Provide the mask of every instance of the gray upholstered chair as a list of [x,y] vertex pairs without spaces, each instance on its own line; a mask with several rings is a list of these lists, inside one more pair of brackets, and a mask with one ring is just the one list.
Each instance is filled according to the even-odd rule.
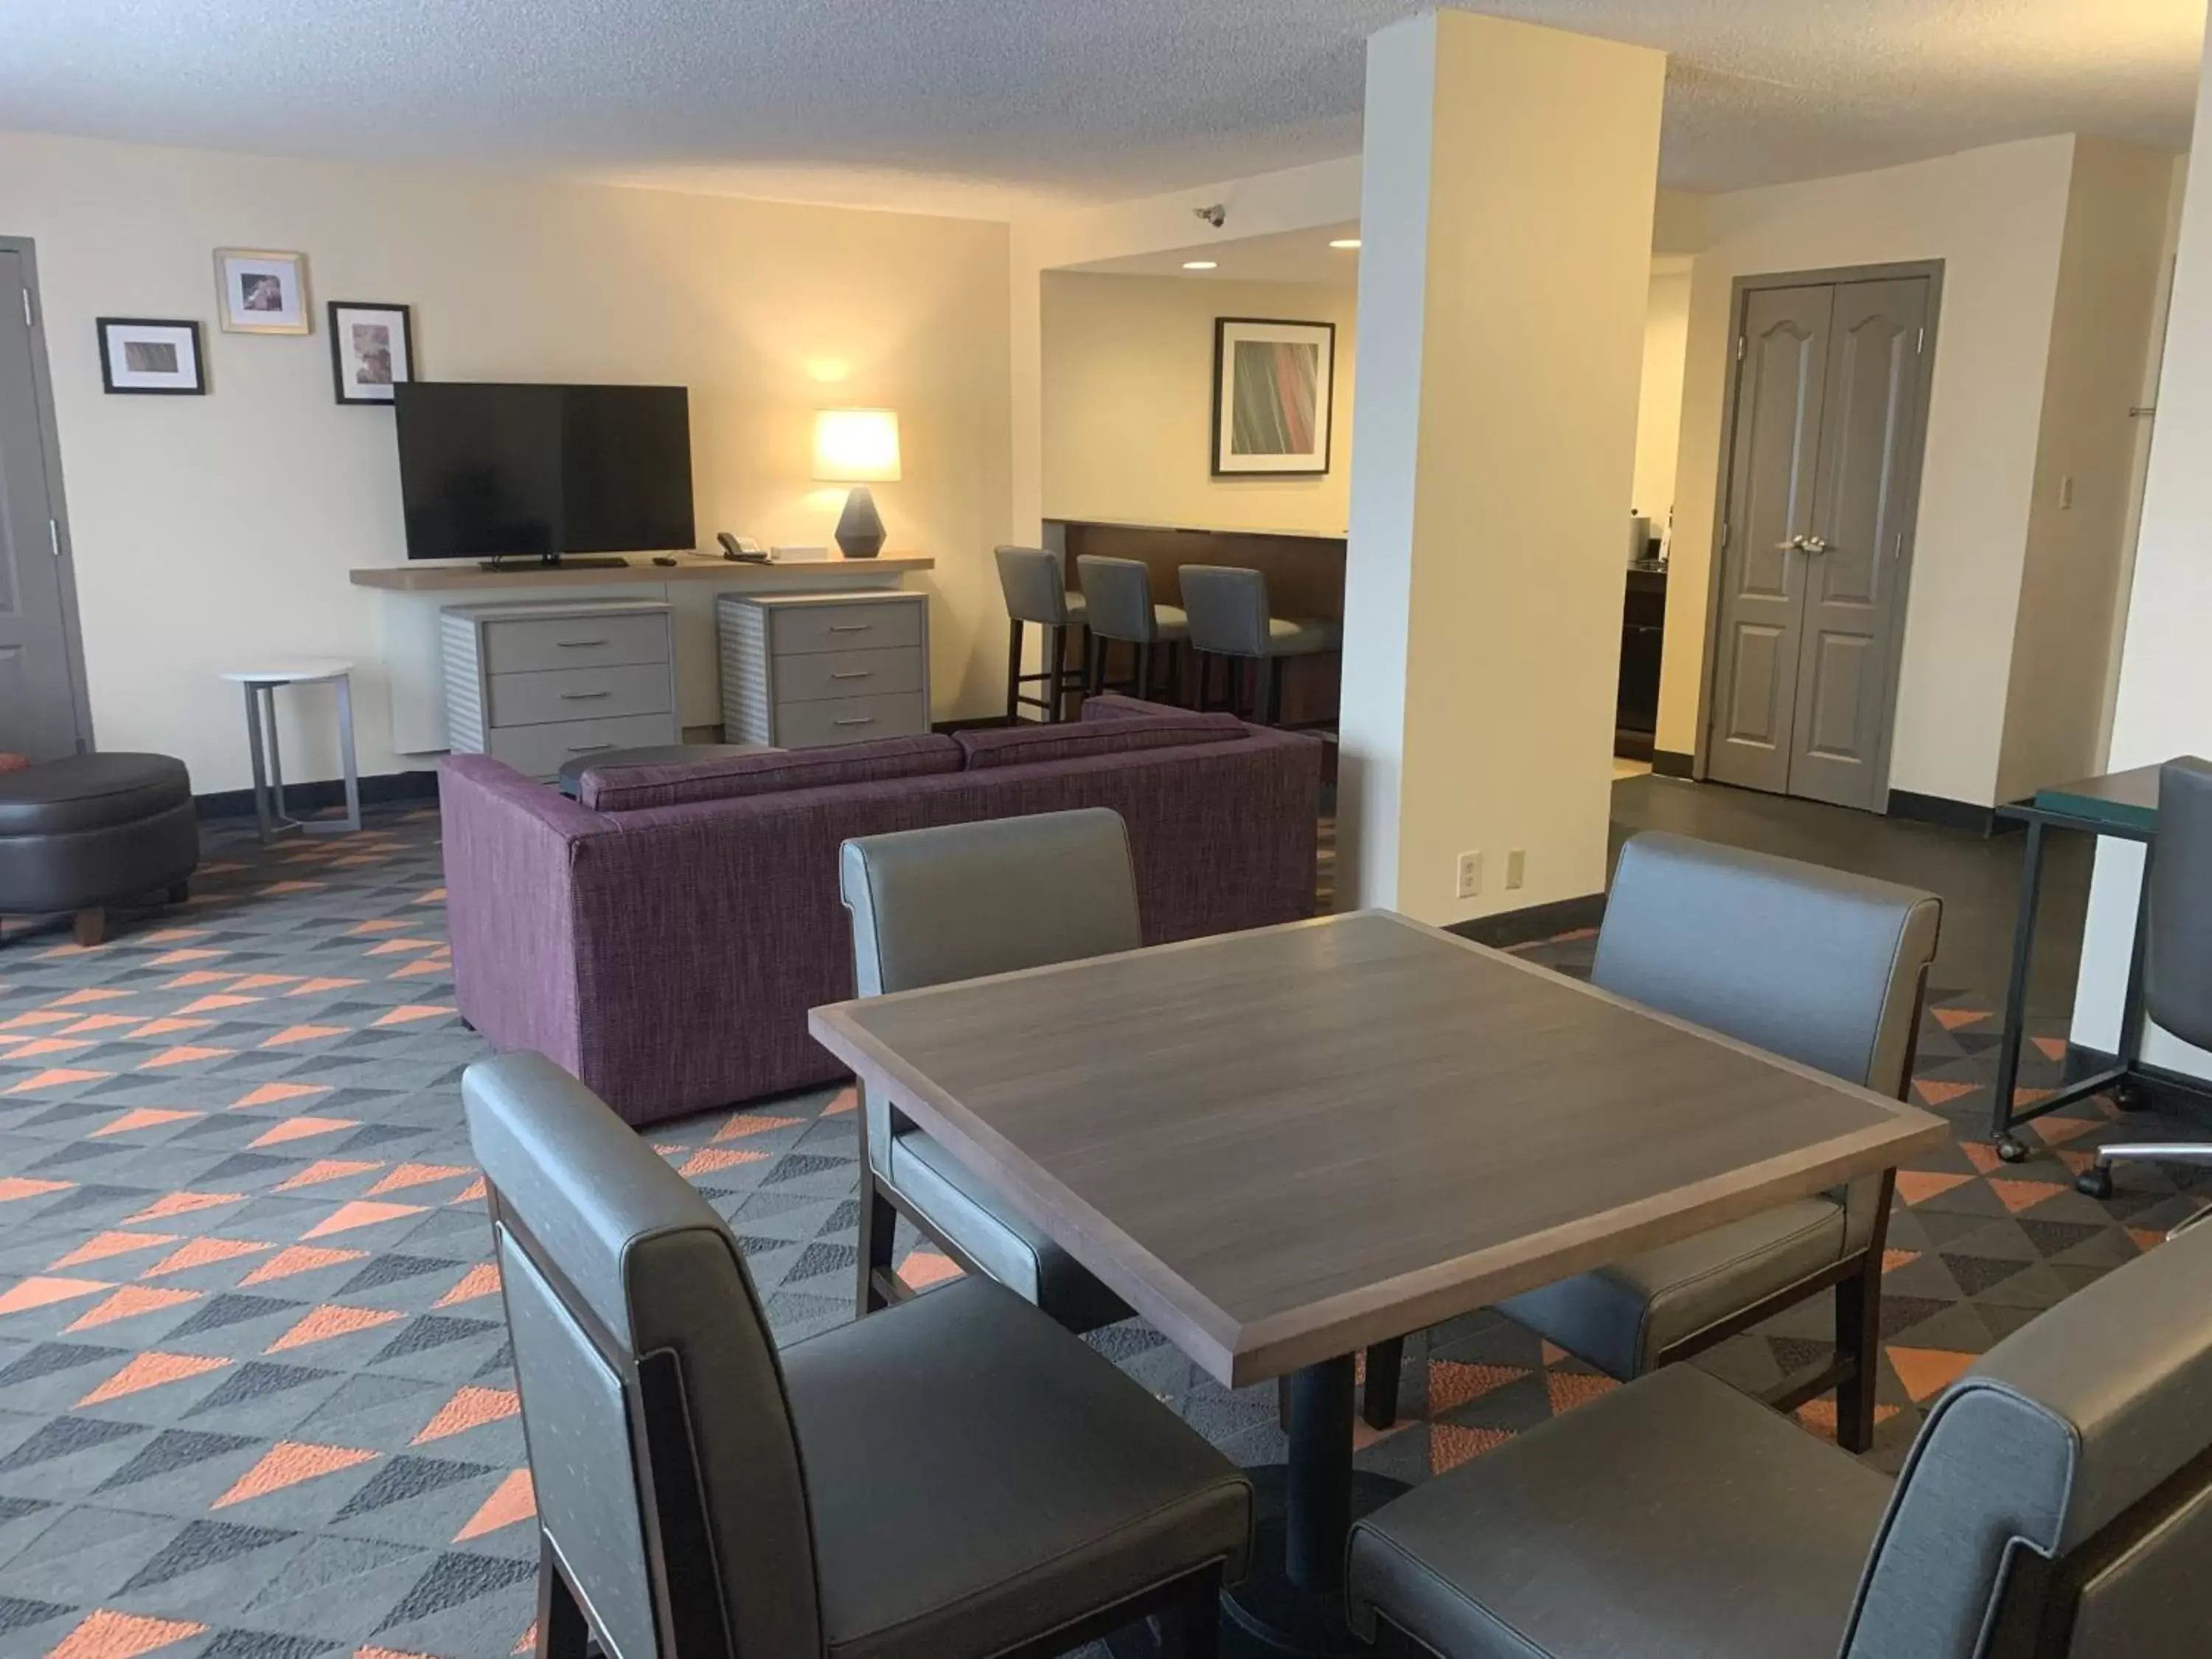
[[1150,568],[1139,560],[1085,555],[1076,559],[1082,593],[1087,606],[1086,692],[1093,696],[1109,689],[1107,675],[1109,642],[1119,641],[1132,647],[1133,671],[1127,690],[1140,699],[1151,696],[1154,647],[1166,647],[1172,681],[1177,678],[1177,651],[1188,638],[1188,620],[1182,607],[1157,604],[1152,598]]
[[[858,993],[872,996],[1133,949],[1143,943],[1126,825],[1115,811],[1097,807],[890,833],[846,841],[841,853],[841,890],[850,915]],[[998,1279],[1077,1333],[1131,1316],[1127,1306],[997,1193],[886,1102],[864,1090],[858,1310],[867,1314],[903,1294],[892,1267],[893,1229],[901,1212],[967,1272]]]
[[[1048,722],[1063,720],[1067,696],[1081,691],[1083,670],[1068,665],[1066,641],[1068,629],[1087,624],[1087,605],[1083,593],[1067,591],[1061,557],[1045,549],[1004,545],[995,548],[995,558],[1010,623],[1006,719],[1018,720],[1022,708],[1037,708]],[[1042,665],[1037,672],[1023,672],[1024,623],[1034,623],[1044,629]],[[1042,695],[1030,696],[1022,689],[1031,684],[1042,686]]]
[[[2147,896],[2148,924],[2142,971],[2144,1012],[2159,1027],[2201,1048],[2212,1048],[2212,763],[2193,757],[2168,763],[2160,769],[2158,821]],[[2200,1142],[2118,1143],[2098,1149],[2093,1166],[2080,1176],[2076,1185],[2092,1196],[2107,1200],[2112,1194],[2112,1166],[2118,1162],[2151,1160],[2212,1165],[2212,1146]],[[2195,1226],[2212,1212],[2210,1208],[2191,1216],[2182,1225]]]
[[1255,718],[1261,724],[1273,725],[1280,713],[1283,665],[1287,658],[1340,651],[1342,640],[1341,625],[1334,622],[1286,619],[1272,615],[1265,576],[1256,569],[1190,564],[1180,568],[1180,586],[1188,621],[1191,647],[1198,653],[1200,707],[1208,706],[1211,659],[1223,659],[1227,669],[1226,702],[1233,706],[1237,701],[1239,664],[1249,660],[1255,665]]
[[540,1526],[539,1659],[584,1659],[589,1638],[605,1655],[714,1659],[940,1659],[946,1655],[1051,1655],[1144,1618],[1159,1621],[1171,1651],[1212,1654],[1219,1583],[1243,1570],[1251,1495],[1246,1478],[1135,1382],[1000,1287],[978,1279],[776,1352],[741,1250],[705,1200],[590,1091],[542,1056],[524,1052],[471,1066],[462,1089],[471,1144],[485,1173]]
[[1355,1526],[1348,1553],[1347,1592],[1354,1626],[1370,1632],[1377,1621],[1447,1659],[2184,1659],[2212,1642],[2212,1227],[2203,1228],[2125,1265],[2030,1322],[1981,1358],[1932,1408],[1895,1483],[1778,1419],[1697,1367],[1673,1367],[1595,1400],[1391,1502]]
[[[1651,831],[1632,838],[1621,850],[1596,948],[1592,982],[1614,994],[1897,1098],[1907,1092],[1927,969],[1936,953],[1942,902],[1930,894],[1790,860]],[[1787,1411],[1834,1387],[1838,1443],[1862,1451],[1871,1443],[1882,1255],[1894,1172],[1859,1181],[1504,1301],[1501,1310],[1617,1378],[1627,1379],[1696,1353],[1832,1286],[1836,1297],[1836,1359],[1814,1376],[1788,1379],[1769,1403]],[[1392,1404],[1370,1390],[1370,1421]]]

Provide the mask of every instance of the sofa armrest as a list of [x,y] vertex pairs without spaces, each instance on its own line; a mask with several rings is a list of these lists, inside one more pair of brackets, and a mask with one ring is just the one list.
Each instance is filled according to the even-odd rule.
[[582,1036],[574,919],[574,863],[577,844],[614,830],[613,823],[485,755],[449,756],[440,766],[441,818],[457,1003],[463,1016],[500,1050],[536,1049],[575,1074],[581,1063]]

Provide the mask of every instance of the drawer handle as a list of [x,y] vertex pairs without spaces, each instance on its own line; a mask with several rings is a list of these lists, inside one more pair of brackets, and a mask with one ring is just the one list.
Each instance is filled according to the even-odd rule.
[[839,726],[861,726],[875,723],[876,717],[855,717],[842,718],[836,720],[834,724]]
[[571,746],[566,751],[572,755],[601,751],[616,747],[612,742],[602,742],[600,743]]
[[872,677],[874,671],[843,671],[833,672],[830,678],[834,680],[851,680]]
[[612,696],[611,690],[602,690],[592,691],[559,694],[561,701],[584,701],[605,699]]
[[562,641],[556,642],[560,648],[584,648],[606,647],[611,642],[606,637],[598,639]]
[[827,631],[836,632],[868,631],[872,628],[872,624],[864,623],[830,624]]

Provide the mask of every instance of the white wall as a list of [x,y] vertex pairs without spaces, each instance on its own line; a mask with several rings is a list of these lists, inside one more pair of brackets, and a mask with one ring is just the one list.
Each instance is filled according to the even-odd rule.
[[[876,489],[896,546],[934,553],[936,702],[939,716],[985,714],[1001,703],[1000,604],[988,550],[1009,531],[1008,231],[1000,225],[422,170],[383,169],[0,134],[0,232],[36,239],[96,734],[101,747],[157,750],[185,758],[201,792],[246,782],[242,711],[216,671],[276,649],[356,657],[362,769],[372,775],[402,766],[387,743],[374,596],[348,586],[346,570],[404,557],[390,412],[336,405],[321,307],[331,298],[410,301],[425,377],[631,380],[691,387],[699,536],[727,527],[781,541],[826,541],[842,495],[810,482],[811,410],[833,402],[890,405],[901,413],[907,481]],[[104,313],[201,320],[211,388],[205,399],[102,395],[93,319]],[[306,339],[225,335],[215,329],[212,250],[220,245],[307,252],[317,331]],[[331,775],[335,760],[322,722],[285,738],[293,776]]]
[[2171,154],[2086,136],[2077,140],[2051,332],[2024,565],[2016,617],[1996,798],[2008,800],[2096,771],[2104,743],[2109,660],[2136,485],[2136,404],[2151,348],[2175,159]]
[[[1042,512],[1048,518],[1122,520],[1192,527],[1344,535],[1348,523],[1349,456],[1355,357],[1355,292],[1352,288],[1270,283],[1231,283],[1048,270],[1042,276]],[[1318,477],[1217,478],[1210,472],[1214,319],[1224,316],[1334,323],[1336,328],[1330,471]]]
[[1706,201],[1705,247],[1695,258],[1658,748],[1686,753],[1695,747],[1726,383],[1732,360],[1730,296],[1736,276],[1926,259],[1945,261],[1940,327],[1889,781],[1893,788],[1984,804],[1995,801],[2019,594],[2074,150],[2073,138],[2060,136],[1996,147],[1881,171],[1712,197]]
[[[2128,611],[2108,763],[2112,770],[2153,764],[2181,755],[2212,756],[2212,651],[2206,648],[2206,622],[2212,613],[2212,468],[2205,461],[2212,448],[2212,168],[2197,168],[2187,179],[2148,474]],[[2071,1035],[2074,1042],[2109,1052],[2116,1048],[2142,865],[2141,848],[2106,840],[2100,844]],[[2155,1063],[2212,1079],[2212,1056],[2153,1028],[2144,1057]],[[2212,133],[2212,57],[2209,55],[2197,111],[2197,131]]]
[[1676,269],[1677,260],[1666,260],[1655,270],[1651,280],[1645,328],[1632,511],[1651,520],[1655,533],[1663,527],[1674,501],[1678,470],[1692,276],[1687,269]]

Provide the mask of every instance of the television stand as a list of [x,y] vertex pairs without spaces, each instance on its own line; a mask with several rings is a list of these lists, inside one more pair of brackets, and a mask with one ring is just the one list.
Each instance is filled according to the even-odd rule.
[[540,574],[549,569],[628,569],[629,560],[618,555],[603,556],[557,556],[552,558],[520,561],[512,562],[498,558],[479,561],[478,568],[485,571],[504,574]]

